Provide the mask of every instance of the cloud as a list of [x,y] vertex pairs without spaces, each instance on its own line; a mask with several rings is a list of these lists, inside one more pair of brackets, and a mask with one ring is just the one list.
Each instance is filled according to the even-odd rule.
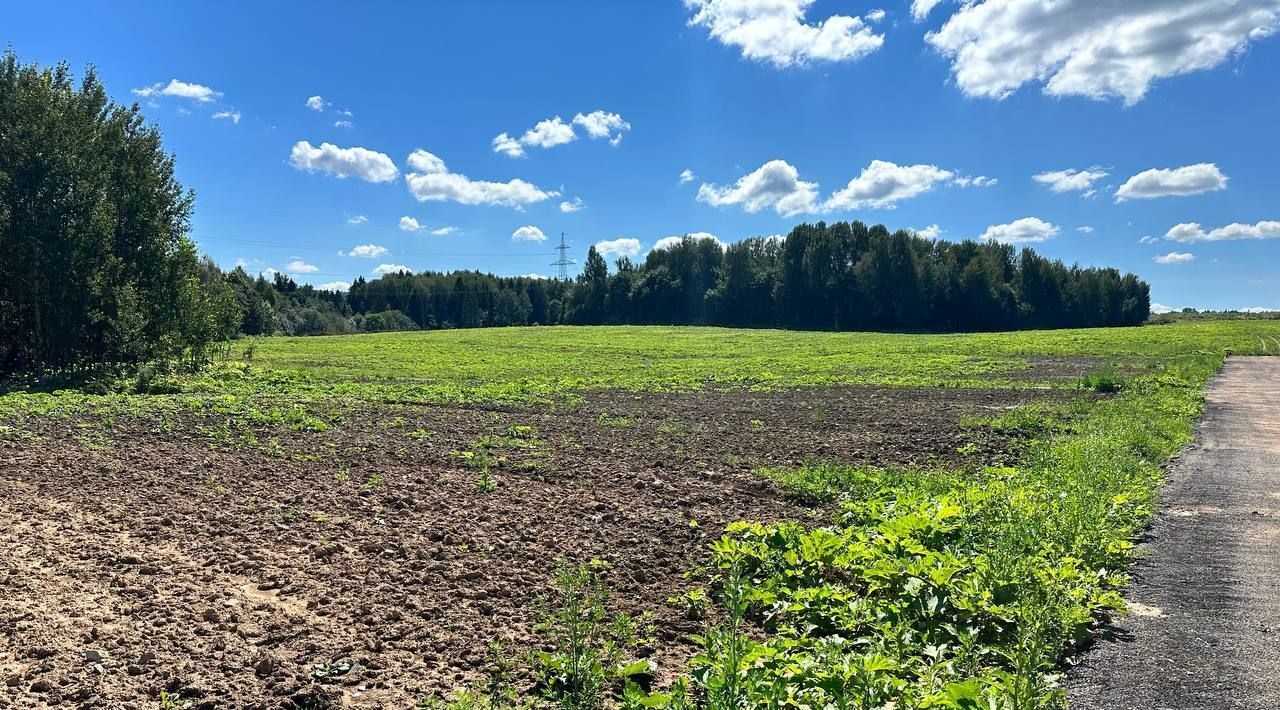
[[563,121],[559,116],[538,122],[522,136],[521,141],[522,145],[540,147],[545,149],[568,143],[574,140],[576,136],[571,125]]
[[492,145],[494,152],[501,153],[511,157],[522,157],[526,154],[519,140],[511,138],[506,132],[501,133],[492,140]]
[[319,171],[339,178],[356,177],[372,183],[390,182],[400,174],[394,163],[386,154],[359,147],[342,148],[326,142],[317,148],[312,146],[307,140],[296,142],[291,151],[289,162],[293,167],[310,172]]
[[351,128],[353,125],[351,121],[347,120],[339,120],[334,122],[334,127],[344,129]]
[[1143,237],[1139,239],[1139,244],[1152,244],[1158,242],[1159,238],[1152,236],[1148,235]]
[[705,183],[698,190],[697,199],[713,206],[740,205],[749,213],[755,213],[770,206],[781,216],[791,216],[797,214],[817,211],[817,183],[801,181],[795,168],[783,160],[771,160],[755,171],[744,176],[731,186],[721,186]]
[[942,235],[943,231],[936,223],[922,229],[913,230],[918,237],[931,240],[936,239]]
[[1221,227],[1206,231],[1197,223],[1184,223],[1174,226],[1166,233],[1165,238],[1172,241],[1187,243],[1198,242],[1238,240],[1259,240],[1280,238],[1280,221],[1260,221],[1255,224],[1234,223]]
[[1070,192],[1093,193],[1095,182],[1110,175],[1107,171],[1096,166],[1082,170],[1070,169],[1045,172],[1035,175],[1031,178],[1036,182],[1046,186],[1053,192],[1057,193]]
[[925,20],[934,7],[940,4],[941,0],[913,0],[911,7],[912,18],[917,23]]
[[341,281],[333,281],[313,286],[315,289],[325,291],[334,291],[343,292],[348,291],[350,287],[350,283]]
[[693,181],[696,177],[691,169],[685,169],[680,173],[679,178],[679,184],[683,185]]
[[1076,227],[1076,231],[1083,234],[1091,234],[1095,231],[1094,227],[1087,225]]
[[505,182],[474,181],[464,175],[449,172],[443,160],[425,150],[417,149],[408,158],[408,166],[411,172],[406,175],[406,183],[411,194],[419,201],[451,201],[471,205],[496,205],[513,207],[519,209],[528,204],[539,202],[559,196],[559,192],[543,190],[523,180],[515,179]]
[[530,225],[526,225],[515,230],[512,235],[512,239],[516,241],[532,241],[541,242],[546,240],[546,236],[540,228]]
[[595,245],[596,250],[603,256],[611,255],[618,257],[634,257],[640,254],[642,247],[639,239],[624,237],[620,237],[616,239],[597,242]]
[[1169,306],[1162,304],[1153,302],[1150,306],[1150,312],[1156,314],[1163,314],[1172,312],[1175,309]]
[[364,215],[356,215],[347,218],[345,223],[352,225],[357,225],[366,223],[369,219]]
[[435,236],[447,236],[458,231],[458,228],[453,226],[447,226],[432,230],[430,233]]
[[586,208],[584,201],[579,197],[575,197],[569,201],[562,201],[559,206],[560,211],[563,213],[572,213],[580,211]]
[[879,22],[883,20],[887,14],[885,10],[881,9],[874,9],[866,13],[865,20],[869,22]]
[[1275,312],[1280,309],[1269,307],[1254,306],[1252,307],[1245,307],[1240,309],[1241,312],[1246,313],[1268,313]]
[[658,240],[650,250],[655,250],[666,249],[681,243],[685,236],[695,240],[711,240],[723,248],[725,245],[716,235],[706,232],[692,232],[685,235],[678,235],[668,236]]
[[631,125],[618,114],[607,112],[599,109],[585,115],[581,113],[576,114],[573,120],[574,124],[582,127],[591,139],[608,138],[612,145],[617,145],[621,140],[622,134],[631,129]]
[[234,124],[238,124],[240,121],[242,116],[241,112],[234,110],[225,110],[217,112],[212,115],[212,118],[216,120],[229,120]]
[[1175,264],[1192,262],[1195,258],[1193,254],[1188,252],[1180,252],[1174,251],[1167,254],[1157,256],[1152,259],[1159,264]]
[[416,220],[416,218],[409,216],[402,216],[399,221],[399,229],[408,232],[416,232],[423,229],[423,225]]
[[1221,190],[1227,187],[1228,178],[1212,163],[1200,163],[1171,169],[1150,169],[1130,177],[1116,192],[1117,202],[1133,199],[1147,199],[1171,196],[1186,196]]
[[204,103],[212,102],[221,97],[222,94],[205,85],[185,82],[173,78],[168,84],[158,83],[148,87],[131,90],[133,94],[144,97],[168,96],[188,99]]
[[845,188],[834,193],[823,206],[829,210],[854,210],[867,208],[884,209],[893,209],[897,202],[915,197],[931,190],[937,185],[946,183],[954,177],[954,173],[931,165],[900,166],[887,161],[873,160],[869,166],[863,169],[859,176],[851,180]]
[[1046,241],[1056,236],[1060,230],[1057,226],[1034,217],[1026,217],[1007,224],[989,226],[980,239],[986,241],[992,241],[1004,244],[1038,243]]
[[319,271],[319,267],[299,259],[295,259],[285,264],[285,272],[293,274],[298,274],[315,273]]
[[376,275],[382,275],[393,274],[403,272],[407,272],[412,273],[412,271],[408,266],[397,264],[381,263],[370,272]]
[[[1119,98],[1129,105],[1141,100],[1156,80],[1211,68],[1242,52],[1250,42],[1272,34],[1280,23],[1280,6],[1273,0],[989,0],[981,1],[965,1],[938,31],[928,33],[925,40],[950,60],[954,83],[968,96],[1003,99],[1027,83],[1043,82],[1043,93],[1055,96],[1083,96],[1097,100]],[[915,0],[912,15],[920,20],[937,4],[936,0]]]
[[837,62],[858,60],[878,50],[884,42],[884,36],[876,34],[859,16],[833,15],[814,24],[807,23],[805,15],[815,0],[684,0],[685,7],[696,12],[687,24],[707,29],[711,37],[727,46],[740,48],[742,58],[769,63],[778,68],[807,65],[813,62]]
[[993,187],[997,185],[999,181],[995,178],[984,176],[977,176],[973,177],[959,177],[955,178],[954,183],[958,186],[963,188],[972,187]]
[[632,127],[620,115],[597,109],[589,114],[577,113],[571,122],[564,121],[559,115],[539,122],[532,128],[524,132],[518,139],[505,132],[498,134],[491,142],[493,151],[512,157],[522,157],[526,155],[525,148],[532,146],[546,149],[576,141],[578,136],[574,129],[574,125],[582,127],[589,137],[594,139],[609,138],[612,144],[617,145],[620,141],[623,133]]
[[321,96],[317,95],[308,98],[305,103],[305,106],[310,109],[317,112],[322,112],[329,104]]
[[358,245],[344,254],[340,251],[340,255],[353,257],[376,258],[389,254],[389,250],[384,247],[373,244],[365,244],[363,245]]

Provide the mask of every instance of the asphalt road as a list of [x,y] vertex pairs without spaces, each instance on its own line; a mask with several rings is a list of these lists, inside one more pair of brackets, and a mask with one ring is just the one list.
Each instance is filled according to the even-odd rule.
[[1133,582],[1126,594],[1132,608],[1065,679],[1073,709],[1138,710],[1280,708],[1280,393],[1280,357],[1231,358],[1209,388],[1205,414],[1198,427],[1196,442],[1170,466],[1159,515],[1144,544],[1145,553],[1133,570]]

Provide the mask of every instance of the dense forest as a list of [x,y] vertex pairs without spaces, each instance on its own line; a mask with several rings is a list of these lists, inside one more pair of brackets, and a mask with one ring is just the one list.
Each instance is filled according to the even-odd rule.
[[593,246],[588,252],[583,272],[573,281],[499,277],[475,272],[390,274],[372,281],[357,279],[346,294],[316,291],[277,273],[273,280],[252,279],[239,268],[226,276],[237,292],[244,333],[312,334],[421,328],[425,329],[544,324],[674,324],[843,330],[857,329],[959,331],[1134,325],[1147,320],[1150,302],[1146,283],[1112,269],[1068,267],[1033,252],[991,243],[932,241],[903,230],[892,234],[884,226],[842,223],[797,226],[786,238],[751,238],[724,247],[713,239],[686,238],[667,248],[651,251],[642,263],[620,258],[611,269]]
[[575,280],[500,277],[471,271],[386,274],[372,282],[359,277],[346,293],[317,290],[278,273],[269,279],[238,269],[225,273],[187,238],[195,198],[174,177],[174,157],[164,152],[158,129],[146,124],[137,107],[114,104],[91,69],[77,87],[65,64],[50,68],[22,64],[8,51],[0,64],[0,374],[62,371],[158,361],[200,364],[218,344],[242,334],[311,334],[545,324],[709,324],[746,327],[960,331],[1134,325],[1149,317],[1148,284],[1114,269],[1074,267],[1001,244],[935,241],[856,222],[801,224],[783,238],[750,238],[725,246],[716,240],[687,237],[636,262],[623,258],[610,267],[593,246]]

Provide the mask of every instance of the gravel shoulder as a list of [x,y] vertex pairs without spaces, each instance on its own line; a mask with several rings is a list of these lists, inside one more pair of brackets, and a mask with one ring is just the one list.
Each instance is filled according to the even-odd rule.
[[1198,427],[1196,442],[1170,466],[1158,517],[1143,544],[1144,554],[1133,570],[1133,582],[1126,595],[1131,608],[1068,675],[1066,683],[1073,709],[1152,710],[1195,708],[1225,710],[1280,707],[1280,467],[1280,358],[1231,358],[1208,390],[1205,414]]

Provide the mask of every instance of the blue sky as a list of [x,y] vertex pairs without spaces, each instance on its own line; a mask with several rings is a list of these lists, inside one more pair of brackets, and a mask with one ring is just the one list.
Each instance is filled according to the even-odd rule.
[[705,232],[725,241],[783,233],[801,221],[859,220],[956,239],[983,237],[1027,243],[1053,258],[1132,270],[1152,283],[1153,301],[1173,307],[1280,307],[1280,204],[1280,37],[1280,0],[988,0],[967,5],[947,0],[668,0],[531,2],[25,3],[7,6],[0,36],[24,61],[93,63],[118,101],[139,101],[176,156],[180,178],[198,194],[192,237],[222,265],[288,271],[310,284],[345,282],[385,265],[437,270],[476,268],[501,274],[551,273],[555,242],[563,231],[578,262],[591,243],[642,256],[665,236]]

